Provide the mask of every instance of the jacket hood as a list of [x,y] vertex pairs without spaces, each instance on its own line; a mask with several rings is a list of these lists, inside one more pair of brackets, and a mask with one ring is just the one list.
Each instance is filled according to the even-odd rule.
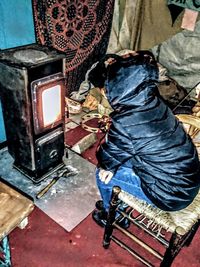
[[135,108],[143,106],[152,100],[158,92],[157,85],[156,87],[156,82],[158,82],[158,66],[148,63],[133,64],[128,66],[122,66],[117,62],[110,66],[105,84],[107,98],[110,104],[114,110],[118,110],[130,108],[130,107]]

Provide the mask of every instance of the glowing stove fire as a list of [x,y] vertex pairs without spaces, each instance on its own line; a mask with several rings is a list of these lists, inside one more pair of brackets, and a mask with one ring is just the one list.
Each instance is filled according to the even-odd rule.
[[61,73],[54,75],[40,79],[36,81],[32,82],[31,86],[33,114],[34,128],[36,133],[39,133],[49,128],[53,128],[59,124],[63,120],[64,108],[63,100],[65,99],[65,90],[63,90],[64,85],[63,82],[63,76]]
[[64,72],[65,60],[65,55],[53,49],[35,44],[31,45],[4,50],[0,52],[0,86],[1,96],[8,146],[8,150],[14,159],[14,167],[18,169],[35,182],[39,182],[62,165],[62,158],[64,154],[64,125],[65,103],[65,97],[66,93]]
[[[59,86],[55,86],[46,90],[42,93],[42,116],[43,126],[44,128],[52,124],[61,119],[61,100],[60,102],[61,96],[61,87]],[[54,103],[55,100],[55,105]]]

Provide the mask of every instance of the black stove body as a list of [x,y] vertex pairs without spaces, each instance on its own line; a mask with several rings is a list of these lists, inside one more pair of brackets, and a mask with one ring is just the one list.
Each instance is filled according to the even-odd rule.
[[61,166],[64,153],[64,130],[65,98],[66,93],[64,67],[65,65],[65,55],[55,50],[36,44],[23,46],[4,50],[0,52],[0,92],[9,153],[14,157],[14,167],[30,178],[33,182],[38,183]]

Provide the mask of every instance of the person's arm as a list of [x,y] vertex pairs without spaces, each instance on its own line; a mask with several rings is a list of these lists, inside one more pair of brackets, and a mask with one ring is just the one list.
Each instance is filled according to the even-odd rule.
[[120,166],[128,160],[134,156],[134,150],[132,142],[130,138],[125,129],[122,128],[121,124],[117,123],[113,123],[115,124],[112,124],[108,133],[106,142],[100,146],[100,147],[96,154],[98,162],[98,166],[105,170],[110,171],[114,174]]

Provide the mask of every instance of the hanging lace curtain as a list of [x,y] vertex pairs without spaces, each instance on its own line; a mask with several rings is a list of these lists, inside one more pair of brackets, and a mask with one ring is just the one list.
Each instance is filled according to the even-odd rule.
[[36,0],[32,0],[33,2],[34,19],[37,42],[41,44],[56,48],[61,51],[66,53],[66,73],[67,80],[66,80],[68,91],[69,92],[78,90],[80,83],[84,80],[85,74],[91,65],[106,53],[111,27],[114,4],[114,0]]

